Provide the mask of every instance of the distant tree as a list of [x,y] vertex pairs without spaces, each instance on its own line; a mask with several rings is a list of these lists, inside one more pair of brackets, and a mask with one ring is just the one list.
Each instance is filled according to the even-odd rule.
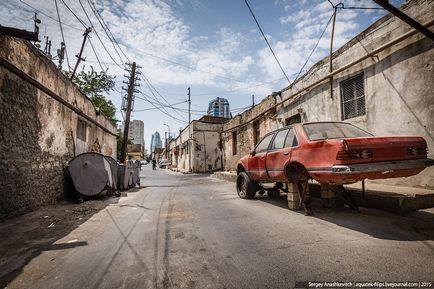
[[100,111],[103,114],[113,123],[115,124],[119,121],[116,118],[116,108],[113,103],[104,96],[104,94],[108,94],[115,86],[114,77],[107,74],[107,70],[99,72],[95,71],[91,65],[91,71],[86,71],[82,70],[82,71],[74,76],[73,81],[80,89],[84,93],[90,98],[93,103]]

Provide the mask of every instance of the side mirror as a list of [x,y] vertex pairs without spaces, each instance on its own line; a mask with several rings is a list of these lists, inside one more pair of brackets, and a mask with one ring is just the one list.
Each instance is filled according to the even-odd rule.
[[253,149],[250,153],[251,156],[255,156],[256,155],[256,151],[254,150]]

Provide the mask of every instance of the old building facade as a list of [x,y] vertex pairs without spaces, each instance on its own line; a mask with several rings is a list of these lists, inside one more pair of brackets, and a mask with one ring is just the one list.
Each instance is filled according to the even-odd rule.
[[[434,157],[434,84],[432,80],[434,73],[434,43],[394,16],[386,15],[339,49],[334,52],[332,57],[333,67],[330,74],[330,61],[328,57],[317,63],[294,84],[265,99],[258,105],[231,120],[225,124],[223,136],[224,140],[224,170],[236,170],[236,160],[250,151],[255,145],[254,133],[258,127],[254,122],[259,121],[259,133],[260,137],[271,130],[297,122],[322,121],[344,121],[352,123],[371,132],[375,135],[418,135],[424,137],[428,144],[430,157]],[[413,0],[402,6],[401,10],[425,25],[432,26],[434,17],[433,0]],[[430,167],[415,177],[385,180],[389,184],[429,187],[434,187],[434,168]]]
[[169,158],[172,162],[172,166],[177,170],[183,172],[195,172],[195,173],[221,170],[223,166],[221,139],[221,135],[223,124],[227,119],[218,117],[204,116],[198,120],[194,120],[187,126],[183,129],[178,137],[171,140],[169,144]]
[[[17,215],[42,205],[52,203],[64,196],[64,169],[67,162],[76,155],[85,152],[94,151],[115,157],[116,151],[116,127],[105,117],[97,112],[91,101],[68,79],[58,70],[56,66],[31,44],[22,40],[0,35],[0,56],[1,60],[0,71],[0,219],[8,216]],[[45,91],[36,87],[37,83],[44,87]]]

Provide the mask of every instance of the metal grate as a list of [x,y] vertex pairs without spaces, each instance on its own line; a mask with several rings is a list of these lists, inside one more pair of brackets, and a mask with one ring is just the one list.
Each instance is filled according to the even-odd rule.
[[352,118],[357,116],[364,115],[366,112],[365,100],[364,87],[364,74],[362,73],[358,75],[340,83],[341,91],[342,115],[343,120]]

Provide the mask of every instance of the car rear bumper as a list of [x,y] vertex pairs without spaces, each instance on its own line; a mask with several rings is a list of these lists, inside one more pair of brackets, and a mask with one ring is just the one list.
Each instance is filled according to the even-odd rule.
[[321,183],[340,184],[348,184],[367,179],[382,179],[403,177],[407,177],[415,175],[421,172],[427,167],[434,165],[434,159],[418,159],[416,160],[390,161],[386,162],[380,162],[365,164],[337,165],[331,167],[309,168],[307,169],[310,175],[316,180]]
[[381,162],[362,164],[336,165],[331,167],[331,172],[338,174],[356,174],[360,173],[383,172],[388,172],[398,170],[414,169],[419,168],[423,168],[428,167],[434,165],[434,159],[427,158],[423,159],[409,160],[395,161]]

